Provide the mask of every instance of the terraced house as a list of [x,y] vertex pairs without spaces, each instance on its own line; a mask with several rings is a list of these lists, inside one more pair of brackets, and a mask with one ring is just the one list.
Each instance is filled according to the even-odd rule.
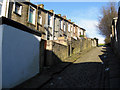
[[[8,2],[11,0],[0,0],[0,21],[1,19],[0,28],[0,62],[2,62],[2,68],[3,72],[1,72],[3,80],[2,85],[3,88],[9,88],[14,87],[36,75],[41,72],[44,68],[49,67],[50,67],[57,64],[61,62],[65,62],[64,59],[65,59],[72,55],[83,51],[86,49],[91,49],[91,48],[96,46],[95,42],[97,41],[93,39],[89,39],[85,38],[86,36],[85,32],[86,30],[80,27],[73,22],[65,16],[63,16],[60,14],[55,14],[54,10],[47,10],[45,9],[43,4],[36,5],[32,3],[27,0],[24,2],[14,2]],[[1,68],[0,66],[0,72]]]
[[70,21],[72,20],[67,20],[66,16],[61,16],[61,14],[58,15],[54,13],[54,10],[48,10],[44,9],[44,5],[43,4],[37,5],[31,3],[27,0],[25,0],[29,2],[9,2],[9,0],[2,0],[0,4],[1,5],[0,9],[1,7],[1,13],[2,15],[0,16],[4,16],[8,18],[18,22],[29,27],[30,28],[38,31],[42,33],[42,39],[49,40],[56,40],[60,39],[61,36],[63,40],[64,39],[70,39],[71,37],[75,39],[80,38],[80,36],[85,36],[85,30],[83,29],[79,30],[78,28],[81,28],[75,24]]

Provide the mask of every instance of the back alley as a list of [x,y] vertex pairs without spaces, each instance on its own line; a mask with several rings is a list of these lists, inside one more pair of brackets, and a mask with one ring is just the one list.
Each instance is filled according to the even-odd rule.
[[[47,83],[41,87],[39,88],[104,88],[115,87],[119,87],[119,81],[118,83],[119,77],[116,78],[118,79],[115,79],[117,74],[118,77],[119,71],[118,71],[113,70],[115,69],[114,67],[113,60],[117,62],[118,62],[118,60],[114,55],[110,47],[98,47],[96,48],[95,48],[83,55],[78,59],[71,65],[69,66],[60,73],[55,75],[51,78],[54,78]],[[118,69],[119,67],[119,66],[115,68]],[[110,76],[112,75],[113,77]],[[114,80],[114,84],[113,82]]]

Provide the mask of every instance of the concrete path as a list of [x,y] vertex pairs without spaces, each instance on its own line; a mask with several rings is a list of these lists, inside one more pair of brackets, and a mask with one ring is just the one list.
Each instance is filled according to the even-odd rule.
[[105,67],[103,63],[103,61],[102,61],[100,56],[101,56],[105,53],[101,51],[103,47],[98,47],[96,48],[95,48],[83,55],[72,64],[59,74],[53,76],[53,79],[47,83],[47,84],[42,87],[43,88],[101,88],[105,87],[105,80],[104,75],[105,75],[104,73]]

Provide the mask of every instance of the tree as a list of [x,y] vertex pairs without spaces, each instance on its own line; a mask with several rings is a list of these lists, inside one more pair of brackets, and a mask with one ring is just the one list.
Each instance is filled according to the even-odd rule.
[[118,13],[117,15],[116,3],[115,2],[111,2],[107,4],[109,5],[107,6],[102,7],[101,11],[102,17],[99,17],[99,21],[98,26],[100,33],[101,34],[105,36],[106,38],[105,37],[105,42],[106,44],[110,42],[110,35],[112,31],[111,25],[112,23],[113,18],[116,17],[117,17]]

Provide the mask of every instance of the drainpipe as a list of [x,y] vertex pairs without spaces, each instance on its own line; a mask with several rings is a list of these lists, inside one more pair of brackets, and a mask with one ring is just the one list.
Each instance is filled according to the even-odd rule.
[[6,11],[6,18],[8,18],[8,14],[9,4],[9,0],[7,0],[7,5],[5,13]]
[[4,16],[5,18],[6,14],[6,4],[7,0],[3,0],[2,8],[1,12],[2,10],[1,15],[2,16]]
[[37,4],[36,14],[36,18],[35,22],[36,20],[35,25],[36,25],[35,29],[37,30],[37,26],[38,26],[37,22],[38,18],[38,6]]
[[54,33],[55,29],[54,31],[55,27],[55,15],[53,11],[53,25],[51,26],[53,26],[52,30],[52,34],[53,36],[52,40],[54,40]]

